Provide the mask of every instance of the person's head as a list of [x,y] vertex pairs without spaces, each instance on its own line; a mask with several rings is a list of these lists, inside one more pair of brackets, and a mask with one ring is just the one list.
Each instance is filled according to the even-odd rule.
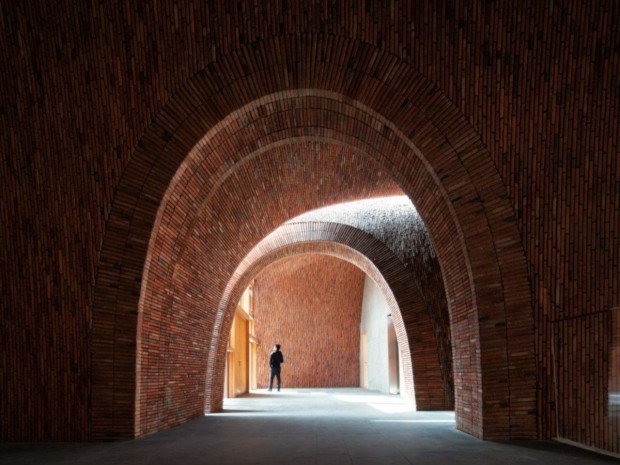
[[280,350],[281,345],[279,344],[275,344],[275,350]]

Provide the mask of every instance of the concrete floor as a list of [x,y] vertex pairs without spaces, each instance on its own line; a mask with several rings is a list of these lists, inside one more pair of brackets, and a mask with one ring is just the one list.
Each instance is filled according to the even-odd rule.
[[413,412],[401,402],[399,398],[361,389],[285,389],[280,392],[257,391],[248,396],[225,401],[225,412],[206,416],[183,425],[139,440],[111,443],[90,443],[0,444],[0,464],[85,464],[89,465],[142,464],[190,465],[202,464],[237,465],[279,464],[311,465],[368,465],[531,464],[560,465],[619,463],[617,459],[596,454],[550,441],[524,441],[503,443],[478,440],[455,429],[453,412]]

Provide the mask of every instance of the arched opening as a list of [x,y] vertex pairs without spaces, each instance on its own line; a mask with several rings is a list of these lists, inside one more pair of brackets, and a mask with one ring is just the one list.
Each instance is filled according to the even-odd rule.
[[[394,326],[404,373],[402,380],[402,396],[422,410],[442,410],[454,408],[454,394],[451,375],[452,365],[448,340],[436,331],[437,319],[443,316],[429,312],[429,307],[440,306],[443,295],[436,295],[437,287],[442,291],[442,283],[429,283],[426,275],[440,272],[432,265],[430,257],[420,255],[429,253],[424,231],[410,202],[402,196],[343,204],[318,210],[291,220],[268,235],[245,257],[233,274],[218,308],[223,320],[215,323],[224,327],[223,332],[215,332],[209,346],[220,348],[210,360],[206,378],[206,411],[221,409],[221,392],[217,387],[223,383],[217,376],[224,370],[217,366],[225,357],[226,339],[236,305],[243,290],[260,271],[275,262],[298,254],[317,253],[336,256],[357,266],[375,283],[387,304]],[[418,245],[399,250],[399,239],[394,241],[394,231]],[[392,216],[392,224],[387,227],[384,215]],[[420,287],[421,281],[426,281],[426,290]],[[419,375],[414,389],[415,373]],[[405,255],[414,254],[418,255],[407,259]]]
[[[298,241],[294,239],[288,243],[278,241],[278,245],[271,244],[271,247],[263,242],[260,252],[246,258],[242,267],[235,274],[239,279],[230,282],[220,306],[222,310],[223,320],[222,324],[225,329],[230,328],[232,311],[239,297],[249,282],[263,269],[275,262],[299,254],[318,253],[333,256],[351,263],[358,267],[373,279],[377,283],[390,307],[397,317],[399,337],[399,345],[408,375],[406,392],[412,403],[414,398],[411,358],[405,327],[400,317],[397,296],[403,301],[407,298],[406,293],[413,290],[398,286],[391,290],[389,280],[395,278],[396,273],[386,275],[382,274],[390,271],[388,261],[396,258],[383,248],[380,250],[376,240],[372,241],[374,246],[383,254],[392,256],[376,264],[372,261],[378,257],[367,257],[349,246],[342,239],[338,240],[337,234],[351,237],[352,228],[341,225],[340,229],[329,227],[336,235],[313,241],[308,239]],[[209,362],[207,370],[207,411],[218,410],[221,406],[222,393],[219,388],[221,381],[218,375],[222,370],[219,356],[214,356]],[[227,333],[224,331],[210,342],[225,349],[225,341]],[[283,235],[295,238],[294,229],[300,224],[284,227]],[[314,225],[319,234],[323,225]],[[359,236],[365,235],[362,231],[356,231]]]
[[[284,390],[304,388],[340,388],[363,387],[385,394],[400,395],[399,358],[414,359],[413,368],[421,371],[421,380],[417,394],[421,397],[423,411],[431,407],[423,402],[438,389],[428,384],[429,372],[438,371],[437,367],[428,366],[429,361],[416,359],[416,351],[408,344],[412,334],[404,334],[405,340],[399,341],[392,319],[392,311],[400,309],[393,294],[383,296],[380,286],[384,280],[378,285],[364,271],[368,270],[377,280],[380,270],[373,265],[371,259],[345,247],[330,247],[329,254],[318,242],[311,247],[304,247],[302,252],[289,247],[287,255],[278,254],[278,258],[262,267],[245,290],[236,308],[228,337],[223,410],[226,410],[226,399],[250,393],[250,384],[253,384],[252,393],[266,389],[270,383],[268,360],[274,343],[281,344],[286,354],[283,373]],[[368,371],[370,383],[364,387],[361,379],[363,350],[360,345],[363,333],[368,334]],[[258,367],[253,373],[250,346],[257,345]],[[410,392],[404,399],[415,406],[415,396]],[[417,377],[409,371],[406,378],[415,382]],[[422,343],[423,335],[416,334],[416,345]],[[399,345],[403,347],[405,357],[399,357]],[[402,311],[395,317],[400,323]],[[439,362],[436,355],[434,363],[438,366]],[[246,381],[257,374],[257,379]]]
[[[441,93],[410,67],[391,57],[383,57],[395,71],[381,82],[371,69],[356,72],[355,87],[337,80],[290,90],[255,88],[252,75],[219,83],[217,65],[188,82],[148,130],[127,170],[111,213],[101,255],[93,317],[93,404],[97,413],[92,422],[92,437],[138,436],[186,421],[202,412],[204,373],[198,362],[188,362],[181,373],[174,369],[175,353],[181,357],[178,340],[196,341],[196,325],[202,334],[219,334],[223,330],[214,311],[237,264],[261,238],[285,220],[308,209],[340,201],[403,191],[412,199],[428,227],[441,264],[451,318],[454,351],[457,427],[479,437],[504,439],[535,436],[535,379],[531,308],[524,260],[512,210],[504,197],[501,181],[478,137]],[[365,90],[378,85],[384,86],[382,101],[364,101]],[[210,347],[196,345],[196,359],[214,354]],[[251,61],[272,44],[267,42],[247,53]],[[219,101],[220,95],[234,95],[237,101]],[[176,326],[170,324],[186,318],[194,324]],[[183,389],[170,389],[183,378]],[[285,66],[264,72],[287,72]],[[174,356],[162,358],[162,347]],[[257,196],[247,183],[259,187]]]

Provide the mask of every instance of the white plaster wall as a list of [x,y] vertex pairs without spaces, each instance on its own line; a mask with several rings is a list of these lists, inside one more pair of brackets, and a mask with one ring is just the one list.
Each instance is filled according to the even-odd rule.
[[[361,334],[367,333],[367,369],[368,389],[376,390],[385,393],[390,393],[389,364],[388,339],[388,316],[390,312],[388,305],[376,284],[366,275],[364,287],[361,316]],[[360,364],[364,355],[360,353]],[[359,384],[362,385],[362,379]]]

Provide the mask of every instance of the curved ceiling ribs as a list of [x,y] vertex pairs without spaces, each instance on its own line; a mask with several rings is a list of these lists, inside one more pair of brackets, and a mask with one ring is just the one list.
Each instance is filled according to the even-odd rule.
[[[264,73],[287,75],[286,64],[265,68],[259,58],[276,45],[269,40],[245,51],[256,73],[232,76],[239,69],[227,66],[227,58],[195,76],[182,87],[146,132],[120,183],[107,227],[98,273],[93,316],[93,406],[92,437],[104,437],[112,424],[115,435],[140,435],[182,422],[202,411],[204,400],[197,385],[204,384],[204,368],[189,360],[180,374],[171,367],[188,355],[177,351],[179,340],[191,340],[197,359],[215,349],[197,341],[213,331],[217,305],[238,263],[260,239],[284,221],[308,209],[343,201],[398,192],[395,182],[413,200],[430,233],[441,264],[450,311],[454,345],[457,426],[478,437],[509,438],[535,435],[535,395],[533,347],[510,351],[511,332],[520,335],[532,326],[529,297],[526,268],[513,215],[492,160],[477,136],[443,94],[410,66],[369,46],[365,53],[376,54],[376,62],[364,70],[356,70],[353,81],[335,78],[354,72],[343,65],[316,62],[312,75],[299,75],[296,89],[272,88],[274,82],[289,82],[285,79],[260,79]],[[187,383],[186,401],[170,397],[164,384]],[[97,372],[114,372],[111,385],[98,382]],[[376,86],[382,86],[382,100],[364,101]],[[392,69],[388,77],[374,71],[388,63]],[[103,328],[114,327],[115,338],[110,340]],[[493,424],[492,436],[485,435],[486,424]],[[188,327],[177,327],[184,318]],[[511,287],[510,298],[502,289]],[[229,74],[225,83],[218,77]],[[525,338],[518,338],[521,349]]]

